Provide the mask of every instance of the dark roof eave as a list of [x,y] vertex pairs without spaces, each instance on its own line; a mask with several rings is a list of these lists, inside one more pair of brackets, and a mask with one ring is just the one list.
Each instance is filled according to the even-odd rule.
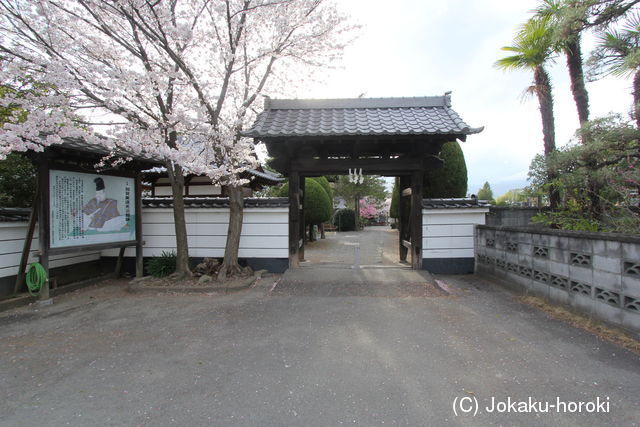
[[[229,199],[226,197],[184,197],[184,202],[185,208],[229,208]],[[284,208],[289,206],[289,198],[244,198],[244,208]],[[173,208],[173,197],[148,197],[142,199],[143,208]]]
[[261,134],[258,132],[249,132],[242,134],[242,136],[256,139],[260,141],[281,139],[282,138],[299,138],[303,137],[310,138],[321,138],[325,137],[329,138],[342,137],[360,137],[364,138],[377,137],[402,136],[433,136],[450,135],[455,138],[460,139],[464,139],[467,135],[478,134],[484,130],[484,126],[480,127],[470,128],[448,132],[402,133],[339,133],[314,134],[280,134],[276,135],[270,134]]

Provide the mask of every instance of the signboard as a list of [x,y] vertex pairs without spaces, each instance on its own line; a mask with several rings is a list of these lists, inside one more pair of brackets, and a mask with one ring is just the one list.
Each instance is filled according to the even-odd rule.
[[49,174],[50,226],[50,248],[57,248],[107,243],[128,242],[136,240],[135,201],[135,178],[120,177],[56,170],[50,170]]

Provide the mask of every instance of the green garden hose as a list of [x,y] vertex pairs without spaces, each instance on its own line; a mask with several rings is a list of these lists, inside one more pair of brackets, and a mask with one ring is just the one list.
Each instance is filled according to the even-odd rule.
[[32,263],[27,270],[25,279],[27,286],[29,294],[36,295],[40,291],[42,287],[45,283],[47,279],[47,275],[45,270],[43,266],[39,263]]

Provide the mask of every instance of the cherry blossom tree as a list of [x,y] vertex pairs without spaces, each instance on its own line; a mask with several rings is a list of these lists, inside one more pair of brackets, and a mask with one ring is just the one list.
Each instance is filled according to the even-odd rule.
[[[68,137],[80,137],[114,150],[122,148],[139,155],[152,155],[163,159],[172,185],[177,253],[177,272],[183,276],[189,274],[187,237],[183,201],[184,173],[206,174],[216,183],[229,185],[231,212],[228,238],[221,276],[239,271],[237,258],[242,221],[242,181],[239,174],[257,163],[252,141],[239,137],[240,131],[254,119],[254,104],[267,89],[272,95],[291,87],[292,75],[298,78],[308,75],[307,71],[333,62],[343,49],[343,32],[349,29],[333,4],[325,0],[125,0],[113,1],[89,0],[0,0],[0,40],[1,84],[21,87],[21,91],[9,91],[0,104],[17,112],[0,130],[0,158],[12,151],[41,150]],[[49,89],[35,94],[27,89],[32,80]]]

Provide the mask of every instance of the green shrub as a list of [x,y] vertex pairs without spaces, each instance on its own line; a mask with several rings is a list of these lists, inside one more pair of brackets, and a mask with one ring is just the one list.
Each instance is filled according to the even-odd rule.
[[156,256],[147,261],[146,266],[148,273],[155,277],[164,277],[174,273],[176,270],[176,261],[177,255],[175,251],[167,252],[169,251],[163,251],[160,256]]
[[333,192],[329,182],[326,177],[322,176],[321,177],[317,177],[313,178],[312,179],[322,186],[325,191],[328,195],[331,202],[331,207],[333,210]]
[[341,209],[336,212],[333,220],[333,224],[337,227],[338,231],[355,231],[356,219],[355,211],[351,209]]
[[10,153],[5,160],[0,160],[0,207],[27,207],[31,206],[36,189],[37,170],[27,158],[20,154],[16,153]]
[[534,215],[531,219],[532,223],[540,224],[555,229],[592,232],[605,231],[610,231],[601,228],[601,224],[585,216],[584,212],[578,204],[571,201],[567,201],[564,208],[557,211],[544,212]]
[[318,224],[330,220],[333,209],[332,206],[332,201],[322,185],[313,179],[306,179],[305,183],[304,208],[305,224]]
[[[331,218],[333,202],[323,187],[323,184],[317,182],[317,180],[312,178],[305,178],[304,212],[306,224],[319,224],[329,220]],[[280,197],[288,197],[288,182],[279,191]]]
[[423,197],[427,198],[452,198],[465,197],[467,192],[467,171],[464,154],[459,144],[455,140],[444,144],[438,156],[444,161],[442,166],[438,168],[425,169]]

